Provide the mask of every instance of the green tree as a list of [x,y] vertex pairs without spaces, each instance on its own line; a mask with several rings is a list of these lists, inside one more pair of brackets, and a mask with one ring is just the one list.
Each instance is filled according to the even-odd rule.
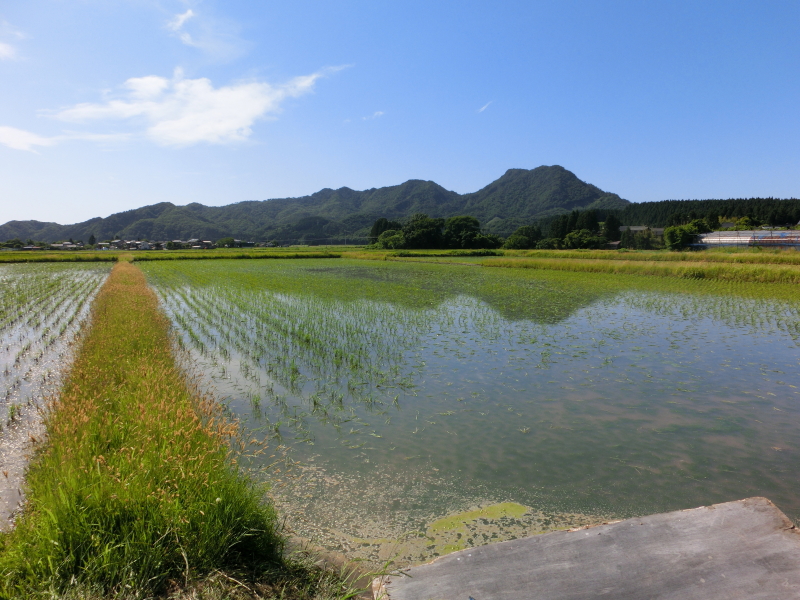
[[626,228],[621,232],[620,239],[620,248],[628,248],[630,249],[635,248],[635,237],[634,232],[629,229],[631,228]]
[[403,232],[400,230],[386,230],[380,234],[376,242],[376,247],[384,249],[402,249],[406,247],[406,241]]
[[600,228],[598,223],[596,211],[592,210],[586,210],[588,211],[583,211],[578,214],[575,227],[576,230],[588,230],[592,232],[598,232]]
[[423,213],[415,213],[403,227],[402,231],[405,241],[405,247],[415,249],[437,249],[443,247],[443,235],[444,219],[438,218],[432,218]]
[[536,249],[561,249],[561,240],[558,238],[550,237],[540,240],[536,245]]
[[640,250],[648,250],[656,248],[657,244],[656,239],[651,229],[648,228],[643,231],[635,233],[633,237],[634,244],[633,247]]
[[667,227],[664,232],[664,240],[666,248],[672,250],[682,250],[692,243],[698,232],[695,228],[690,225],[680,225],[676,226]]
[[369,235],[370,243],[374,244],[382,233],[388,230],[398,230],[402,228],[401,222],[391,221],[386,218],[382,217],[375,221],[372,227]]
[[614,214],[609,214],[604,222],[602,231],[603,235],[609,242],[614,241],[619,241],[621,236],[620,228],[621,224],[620,220]]
[[233,237],[228,237],[220,239],[216,243],[217,248],[231,248],[235,246],[235,241]]
[[707,233],[712,231],[707,222],[706,219],[694,219],[689,223],[689,227],[694,229],[696,233]]
[[761,225],[760,221],[749,215],[745,215],[737,220],[735,230],[746,230],[753,229]]
[[568,233],[564,239],[564,247],[571,249],[594,249],[601,248],[607,243],[605,238],[587,229],[582,229]]
[[443,235],[445,246],[449,248],[473,248],[477,237],[481,234],[479,221],[474,217],[465,215],[450,217],[445,221]]
[[96,243],[96,238],[94,234],[90,234],[89,238],[88,239],[88,243],[90,246],[94,246]]
[[560,215],[551,222],[548,229],[548,238],[561,239],[569,232],[568,227],[569,215]]
[[537,225],[526,225],[518,228],[505,242],[504,247],[511,249],[528,249],[535,248],[537,243],[543,238],[541,228]]

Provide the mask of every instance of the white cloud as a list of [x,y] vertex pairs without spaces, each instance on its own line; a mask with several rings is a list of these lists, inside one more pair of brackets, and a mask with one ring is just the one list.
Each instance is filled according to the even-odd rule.
[[177,34],[179,38],[184,44],[195,47],[201,47],[192,38],[188,32],[182,30],[185,22],[196,15],[192,9],[188,9],[185,13],[175,15],[175,17],[167,23],[167,28]]
[[362,117],[362,120],[371,120],[376,119],[386,114],[382,111],[376,111],[376,112],[369,116]]
[[16,58],[16,49],[8,43],[0,42],[0,60],[8,60]]
[[212,17],[206,14],[201,14],[190,8],[183,13],[174,15],[166,24],[166,28],[184,44],[197,49],[203,52],[214,61],[221,62],[232,60],[244,54],[250,45],[239,37],[240,24],[230,20]]
[[311,93],[318,79],[345,67],[333,67],[308,75],[296,77],[284,84],[274,85],[263,82],[246,82],[215,88],[208,78],[184,79],[180,70],[176,70],[175,76],[171,79],[155,76],[128,79],[122,87],[124,91],[119,96],[102,103],[84,103],[55,112],[53,116],[62,121],[80,123],[103,121],[132,122],[147,139],[166,146],[186,146],[199,143],[221,144],[245,141],[252,133],[252,126],[256,121],[279,113],[285,100]]
[[185,22],[196,15],[192,9],[188,9],[185,13],[179,14],[175,16],[172,20],[168,22],[167,27],[174,31],[180,30],[183,26]]
[[13,149],[35,152],[34,147],[39,146],[51,146],[60,141],[59,137],[46,138],[24,130],[6,126],[0,126],[0,144],[1,144]]
[[117,142],[127,140],[130,136],[126,134],[99,134],[69,131],[57,136],[45,137],[23,130],[6,126],[0,126],[0,144],[16,150],[30,151],[36,153],[35,147],[39,146],[43,147],[52,146],[67,140],[80,140],[96,142]]
[[[25,34],[20,31],[15,29],[6,21],[0,21],[0,37],[6,38],[11,37],[20,40],[26,38]],[[17,58],[17,51],[14,46],[7,42],[0,41],[0,60],[12,60]]]
[[478,110],[477,112],[480,113],[484,112],[493,102],[494,101],[489,101],[489,102],[479,109]]

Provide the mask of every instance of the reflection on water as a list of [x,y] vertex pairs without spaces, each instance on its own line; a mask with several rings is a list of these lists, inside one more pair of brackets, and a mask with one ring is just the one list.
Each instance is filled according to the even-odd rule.
[[[410,562],[453,548],[601,520],[696,506],[764,494],[796,520],[800,515],[800,491],[795,473],[800,465],[799,313],[797,303],[736,297],[625,289],[621,279],[540,273],[508,274],[478,267],[349,264],[305,262],[301,265],[248,264],[240,274],[229,262],[224,278],[194,261],[184,265],[147,265],[147,270],[189,345],[221,394],[230,397],[230,407],[250,423],[287,443],[303,466],[283,480],[276,473],[277,494],[299,531],[358,555],[377,559],[393,553]],[[431,524],[445,515],[507,502],[528,507],[525,513],[475,521],[448,535],[431,534]]]

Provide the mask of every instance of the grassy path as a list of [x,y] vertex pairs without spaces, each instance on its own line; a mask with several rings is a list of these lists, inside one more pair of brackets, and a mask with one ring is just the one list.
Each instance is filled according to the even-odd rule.
[[[91,323],[59,400],[47,420],[49,438],[34,461],[27,477],[29,503],[15,530],[0,537],[0,597],[91,596],[139,597],[178,588],[211,573],[247,571],[260,580],[282,581],[301,588],[306,572],[282,558],[283,541],[276,531],[276,514],[261,490],[236,467],[229,454],[230,442],[238,433],[235,425],[224,419],[217,404],[198,395],[186,381],[173,356],[169,322],[140,270],[128,262],[117,263],[93,304]],[[308,590],[288,597],[304,597]]]

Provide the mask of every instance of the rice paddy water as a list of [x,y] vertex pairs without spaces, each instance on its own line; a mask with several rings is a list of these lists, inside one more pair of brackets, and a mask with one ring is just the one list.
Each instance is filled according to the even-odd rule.
[[142,265],[208,382],[255,434],[280,439],[297,465],[292,469],[272,468],[273,492],[297,533],[358,558],[414,563],[459,548],[549,530],[760,495],[767,496],[796,521],[800,516],[800,364],[800,306],[793,287],[599,274],[483,268],[479,266],[311,259],[302,261],[164,261]]
[[40,439],[44,432],[40,413],[49,397],[58,390],[70,358],[70,343],[87,314],[93,297],[110,270],[110,264],[78,264],[0,265],[0,467],[0,529],[7,529],[9,516],[23,499],[21,488],[26,462],[32,441]]

